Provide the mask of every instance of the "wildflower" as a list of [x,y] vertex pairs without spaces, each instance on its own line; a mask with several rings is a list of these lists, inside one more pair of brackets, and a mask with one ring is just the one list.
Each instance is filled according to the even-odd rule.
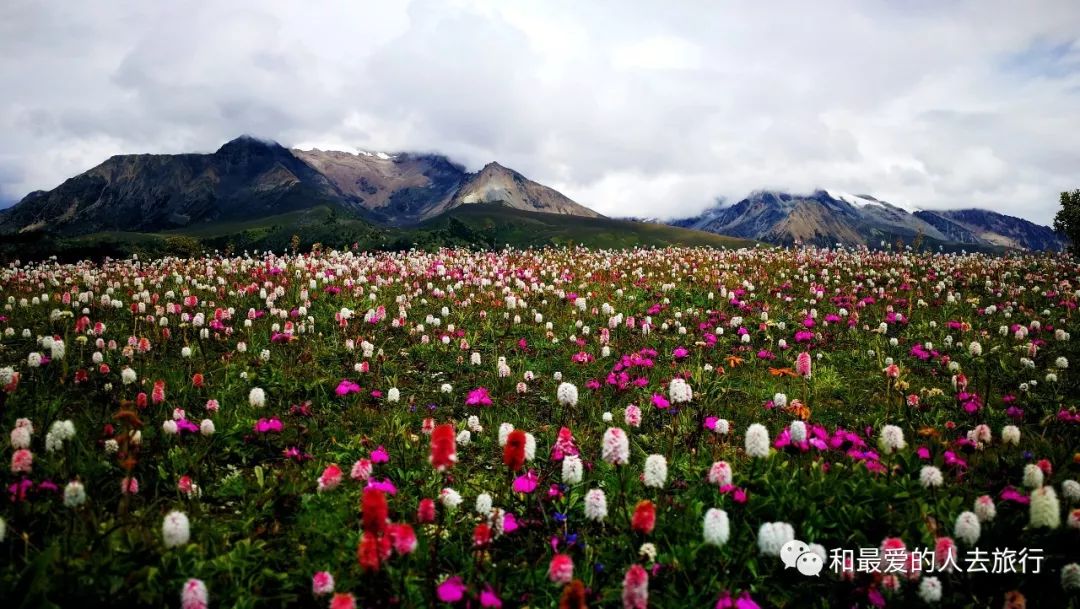
[[796,373],[806,379],[810,379],[812,374],[812,360],[810,354],[806,351],[799,353],[796,359]]
[[417,540],[414,529],[409,525],[402,523],[395,523],[387,525],[387,535],[390,539],[395,552],[401,555],[411,554],[417,548]]
[[667,474],[668,473],[667,462],[664,455],[654,454],[648,456],[645,462],[643,480],[644,486],[652,488],[662,488],[666,482]]
[[929,604],[937,603],[942,598],[942,585],[940,581],[937,577],[929,576],[921,579],[918,589],[918,595],[923,601]]
[[631,519],[631,528],[635,531],[647,535],[651,533],[655,527],[656,513],[654,504],[648,500],[642,500],[637,503]]
[[186,544],[190,538],[190,524],[186,515],[182,512],[174,510],[168,513],[164,518],[162,526],[163,539],[166,547],[171,548]]
[[482,516],[487,516],[491,512],[493,503],[491,495],[487,493],[482,493],[477,496],[475,506],[475,511]]
[[602,442],[602,457],[605,462],[615,465],[627,464],[629,459],[629,441],[623,429],[612,427],[605,431]]
[[551,460],[556,461],[560,461],[567,455],[578,455],[579,451],[575,443],[571,430],[564,426],[559,431],[551,452]]
[[362,458],[355,462],[350,473],[350,478],[357,481],[366,481],[371,476],[373,468],[371,461],[368,459]]
[[207,437],[214,434],[216,430],[215,425],[212,420],[208,419],[203,419],[200,423],[199,428],[200,434]]
[[13,453],[11,461],[11,473],[31,473],[33,462],[33,455],[31,451],[27,449],[19,449]]
[[435,522],[436,510],[434,500],[428,498],[424,498],[418,503],[417,516],[417,522],[421,524],[427,524]]
[[1061,580],[1062,588],[1069,591],[1080,590],[1080,564],[1074,563],[1069,563],[1062,567],[1061,576]]
[[1044,486],[1033,491],[1030,498],[1029,513],[1029,526],[1033,528],[1044,527],[1055,529],[1059,527],[1061,523],[1059,501],[1052,486]]
[[722,546],[727,543],[730,536],[730,530],[728,517],[725,511],[715,508],[710,508],[706,513],[703,524],[703,537],[706,544],[717,546]]
[[551,582],[558,584],[568,584],[573,578],[573,570],[574,566],[572,558],[569,555],[560,553],[555,555],[551,560],[549,564],[548,577]]
[[312,578],[312,592],[314,596],[322,596],[328,594],[333,593],[335,588],[335,582],[333,577],[328,571],[321,571],[314,574]]
[[444,488],[440,493],[440,500],[445,507],[449,510],[456,510],[462,501],[461,495],[455,490],[451,488]]
[[187,580],[184,585],[181,592],[181,605],[182,609],[206,609],[208,606],[208,591],[204,583],[200,580],[192,578]]
[[446,579],[438,585],[436,592],[440,601],[446,603],[457,603],[463,599],[467,588],[461,577],[455,576]]
[[563,382],[558,386],[556,394],[558,402],[563,405],[573,407],[577,405],[578,401],[578,390],[576,386],[567,382]]
[[510,433],[514,430],[514,426],[512,424],[504,422],[505,423],[501,423],[498,432],[498,438],[500,446],[504,446],[507,442]]
[[749,426],[746,433],[745,440],[745,446],[746,452],[750,457],[757,458],[764,458],[769,456],[769,441],[767,428],[760,424],[756,423]]
[[793,528],[790,524],[783,522],[763,523],[759,529],[758,538],[758,544],[760,552],[764,555],[769,556],[779,556],[780,550],[787,542],[794,539],[794,532]]
[[624,578],[622,595],[623,609],[647,609],[648,599],[648,574],[643,567],[637,564],[633,564],[627,571]]
[[807,431],[806,424],[802,421],[793,421],[789,426],[789,433],[792,443],[801,444],[807,440]]
[[354,595],[351,593],[335,593],[331,600],[329,607],[332,609],[356,609],[356,601]]
[[1062,495],[1066,500],[1074,503],[1080,500],[1080,483],[1075,480],[1066,480],[1062,482]]
[[339,486],[342,480],[342,469],[336,464],[330,464],[323,471],[318,480],[318,491],[323,492],[335,489]]
[[436,471],[445,471],[451,467],[457,462],[456,447],[456,439],[453,425],[449,424],[444,424],[436,427],[431,434],[429,462],[433,465]]
[[567,484],[572,485],[578,484],[582,481],[583,475],[583,465],[580,457],[573,455],[567,455],[562,462],[562,481]]
[[520,430],[513,430],[508,434],[503,453],[503,463],[513,472],[519,471],[523,467],[526,460],[526,456],[525,451],[527,438],[525,432]]
[[365,530],[362,534],[360,542],[357,548],[357,561],[362,570],[367,571],[379,571],[382,558],[379,547],[380,543],[378,534]]
[[559,600],[558,609],[587,609],[586,600],[586,591],[584,585],[581,580],[575,579],[565,586]]
[[535,458],[536,448],[536,440],[532,433],[525,433],[525,439],[524,452],[526,461],[531,461]]
[[905,448],[906,444],[902,429],[893,425],[885,425],[881,431],[878,444],[880,449],[884,452],[889,453],[894,453]]
[[361,500],[361,508],[363,524],[363,531],[377,535],[380,534],[385,530],[387,519],[388,507],[384,492],[380,490],[368,487],[364,489]]
[[535,471],[531,469],[525,474],[517,477],[512,484],[512,488],[514,492],[530,494],[535,490],[538,484],[538,477]]
[[1007,425],[1002,428],[1001,435],[1002,440],[1005,444],[1012,445],[1018,445],[1020,438],[1020,431],[1015,425]]
[[992,498],[988,495],[982,495],[976,499],[974,507],[974,512],[979,522],[989,522],[995,519],[996,513],[996,508]]
[[629,404],[624,411],[624,420],[628,427],[636,428],[640,426],[642,418],[642,412],[640,408],[633,404]]
[[265,406],[266,402],[266,396],[264,390],[258,387],[250,389],[249,396],[249,403],[252,407],[261,408]]
[[85,486],[79,481],[71,481],[65,486],[64,493],[64,505],[67,507],[77,507],[83,504],[86,500]]
[[491,406],[493,403],[487,388],[483,387],[479,387],[467,393],[466,405],[474,405]]
[[585,517],[589,520],[598,522],[602,522],[606,519],[607,513],[607,505],[605,493],[600,489],[591,489],[586,493],[585,500]]
[[943,483],[943,477],[941,471],[936,467],[928,465],[922,467],[920,471],[920,482],[924,488],[940,487]]
[[691,388],[684,379],[676,377],[670,381],[669,386],[668,396],[671,402],[677,404],[692,401],[693,393]]
[[732,470],[730,465],[724,461],[713,462],[707,475],[707,481],[712,484],[722,487],[727,486],[732,484]]
[[1023,473],[1023,484],[1026,488],[1036,489],[1043,486],[1044,480],[1044,475],[1042,470],[1037,465],[1029,463],[1030,464],[1025,465]]
[[954,527],[954,536],[968,545],[974,545],[978,540],[981,534],[980,520],[973,512],[965,511],[958,516]]

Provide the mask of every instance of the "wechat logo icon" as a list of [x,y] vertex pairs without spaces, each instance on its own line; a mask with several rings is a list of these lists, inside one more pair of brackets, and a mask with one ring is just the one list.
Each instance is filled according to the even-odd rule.
[[805,542],[798,540],[790,540],[781,547],[780,556],[786,568],[794,568],[806,576],[819,576],[824,564],[824,560],[820,554],[812,550]]

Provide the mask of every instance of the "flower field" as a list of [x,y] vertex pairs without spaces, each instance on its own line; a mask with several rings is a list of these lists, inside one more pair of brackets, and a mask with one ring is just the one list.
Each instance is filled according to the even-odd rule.
[[5,607],[452,607],[1076,607],[1080,600],[1080,383],[1076,375],[1080,268],[1072,258],[803,249],[594,251],[575,249],[278,255],[11,265],[0,270],[0,425],[7,439],[0,517],[0,597]]

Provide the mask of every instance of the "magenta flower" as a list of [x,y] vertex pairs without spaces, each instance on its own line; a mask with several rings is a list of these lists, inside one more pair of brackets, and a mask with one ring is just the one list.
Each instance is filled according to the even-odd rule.
[[437,588],[437,595],[440,601],[447,603],[457,603],[463,599],[467,588],[460,576],[453,576],[440,583]]
[[536,488],[538,483],[538,477],[535,471],[530,469],[527,473],[516,478],[513,484],[513,488],[514,492],[524,493],[528,494],[533,492]]
[[656,408],[661,409],[666,409],[670,407],[670,403],[663,395],[659,394],[653,394],[651,399],[652,403]]
[[467,394],[466,405],[475,405],[490,406],[493,404],[487,388],[483,387],[479,387],[474,389]]
[[386,478],[380,481],[374,478],[370,478],[365,488],[370,488],[378,490],[390,495],[396,495],[397,491],[396,487],[390,479]]
[[690,353],[685,347],[679,346],[674,349],[672,354],[674,359],[679,360],[689,357]]
[[514,514],[509,512],[505,512],[503,520],[503,529],[504,533],[508,534],[516,530],[519,526],[517,522],[516,518]]
[[362,389],[357,383],[343,378],[335,390],[335,393],[339,396],[345,396],[352,393],[357,393]]
[[283,425],[281,421],[275,417],[270,419],[262,418],[255,423],[254,428],[255,432],[260,433],[280,433],[283,429]]
[[370,459],[373,464],[385,463],[389,462],[389,457],[388,453],[383,445],[379,445],[376,449],[371,452]]
[[490,584],[485,584],[484,590],[481,592],[480,599],[480,603],[482,608],[499,609],[503,606],[500,598],[499,598]]

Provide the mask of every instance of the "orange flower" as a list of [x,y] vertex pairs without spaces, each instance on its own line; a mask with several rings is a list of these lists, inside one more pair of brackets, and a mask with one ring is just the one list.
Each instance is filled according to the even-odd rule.
[[927,437],[936,437],[939,435],[939,431],[932,427],[927,426],[921,428],[918,433],[920,436]]
[[798,375],[791,369],[786,367],[784,368],[776,368],[770,367],[769,372],[771,375],[779,377],[782,376],[797,377]]
[[804,421],[808,420],[811,414],[810,409],[798,399],[794,399],[784,410],[797,416]]
[[730,367],[735,368],[744,361],[743,358],[734,355],[730,355],[725,358],[729,366]]

